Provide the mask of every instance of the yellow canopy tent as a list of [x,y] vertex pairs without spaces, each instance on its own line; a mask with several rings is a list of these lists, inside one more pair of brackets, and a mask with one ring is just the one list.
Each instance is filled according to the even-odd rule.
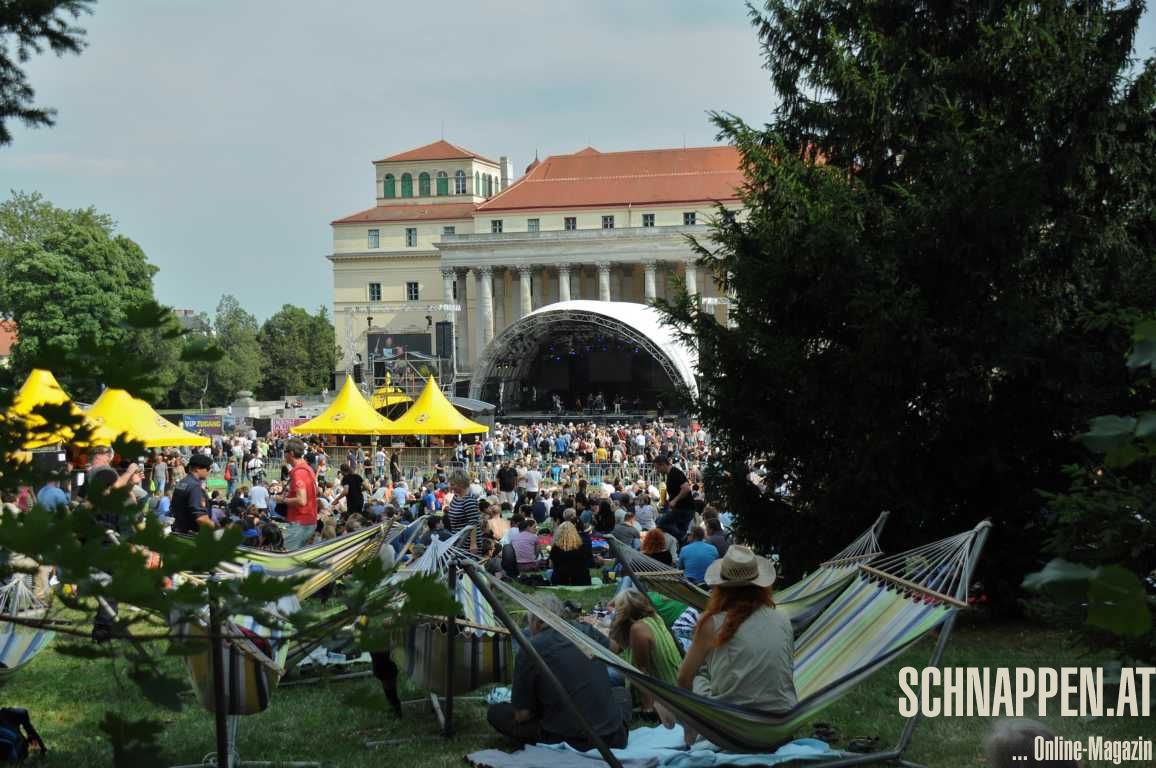
[[47,429],[45,417],[32,412],[37,408],[46,405],[61,405],[68,404],[72,413],[78,417],[83,412],[73,404],[51,372],[40,369],[33,369],[16,395],[7,415],[24,420],[30,439],[23,447],[30,449],[43,447],[69,441],[73,436],[73,431],[67,428]]
[[455,408],[444,395],[431,377],[416,402],[400,417],[393,422],[386,434],[397,435],[451,435],[483,433],[488,432],[488,427],[468,419]]
[[377,389],[373,394],[371,401],[373,409],[380,409],[389,407],[400,404],[413,402],[412,398],[405,394],[401,388],[387,385]]
[[210,444],[210,438],[184,430],[160,416],[146,403],[133,397],[123,390],[110,388],[105,390],[85,414],[93,429],[90,445],[110,444],[118,437],[138,441],[149,447],[206,446]]
[[389,433],[392,423],[376,411],[358,390],[351,376],[347,375],[344,385],[332,403],[317,417],[291,428],[293,434],[331,435],[376,435]]

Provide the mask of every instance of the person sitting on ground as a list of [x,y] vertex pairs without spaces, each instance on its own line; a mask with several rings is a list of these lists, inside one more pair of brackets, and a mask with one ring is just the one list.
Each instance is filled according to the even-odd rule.
[[510,542],[515,552],[518,570],[520,572],[535,571],[541,568],[538,558],[540,548],[533,518],[521,517],[518,521],[518,533],[511,536]]
[[421,537],[420,542],[423,546],[428,547],[433,539],[443,541],[448,539],[453,535],[443,527],[443,518],[436,516],[429,516],[426,521],[428,528],[427,532]]
[[613,532],[616,524],[616,520],[611,503],[607,499],[603,499],[598,502],[597,512],[594,519],[594,530],[600,534],[609,535]]
[[554,534],[550,554],[550,560],[553,570],[551,577],[551,583],[556,586],[591,586],[590,572],[587,564],[591,558],[586,550],[586,546],[572,522],[563,522]]
[[506,535],[510,528],[510,523],[502,517],[502,512],[501,507],[494,505],[490,505],[487,510],[488,514],[488,518],[486,522],[486,531],[489,537],[497,541],[501,541]]
[[266,551],[279,552],[285,551],[283,534],[279,526],[272,522],[268,522],[261,526],[260,530],[259,548]]
[[[794,637],[790,621],[783,613],[775,610],[771,588],[775,579],[774,565],[770,560],[758,556],[746,546],[732,545],[726,556],[712,563],[706,573],[706,584],[711,587],[710,599],[698,622],[693,641],[678,671],[677,684],[695,693],[730,704],[770,713],[786,713],[795,707],[797,699],[793,676]],[[675,717],[658,702],[656,706],[666,726],[673,727]],[[690,746],[697,738],[697,733],[684,722],[686,742]]]
[[729,547],[729,543],[722,527],[720,520],[716,517],[705,517],[705,526],[707,535],[705,541],[715,547],[720,557],[724,557]]
[[616,524],[613,530],[612,535],[619,541],[635,549],[640,549],[641,545],[641,535],[638,528],[634,525],[635,519],[633,511],[627,510],[626,514],[622,522]]
[[[544,663],[556,676],[565,692],[565,698],[557,692],[528,654],[518,654],[515,662],[510,703],[491,704],[487,712],[487,720],[496,731],[519,744],[564,743],[582,752],[595,748],[594,743],[578,725],[566,702],[572,702],[593,730],[611,748],[624,748],[628,741],[620,704],[615,699],[616,694],[603,667],[585,656],[577,647],[531,613],[528,618],[530,641]],[[562,602],[552,595],[535,596],[540,611],[562,616]]]
[[[612,601],[615,611],[609,632],[610,646],[612,651],[621,655],[623,659],[647,674],[672,685],[676,684],[677,676],[682,659],[682,655],[672,635],[648,597],[637,589],[629,588],[619,593]],[[646,692],[640,690],[640,705],[645,716],[654,714],[653,698]]]
[[720,557],[718,551],[712,544],[705,542],[705,533],[702,528],[696,526],[691,529],[690,533],[692,541],[680,550],[679,565],[684,572],[684,577],[695,583],[700,584],[704,581],[707,568]]
[[659,562],[674,568],[673,558],[669,549],[665,532],[657,528],[651,528],[642,539],[641,546],[642,553]]

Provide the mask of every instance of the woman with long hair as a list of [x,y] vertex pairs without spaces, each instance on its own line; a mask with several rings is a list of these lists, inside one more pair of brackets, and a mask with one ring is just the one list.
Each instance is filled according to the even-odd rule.
[[579,534],[574,524],[568,521],[562,523],[554,534],[551,545],[550,560],[552,568],[551,583],[557,586],[588,586],[592,583],[588,566],[590,555],[589,546]]
[[[618,594],[613,601],[615,612],[609,631],[611,650],[621,655],[625,660],[649,675],[675,685],[681,660],[681,655],[673,637],[648,597],[637,589],[629,588]],[[646,691],[640,691],[640,704],[644,715],[655,713],[652,698]]]
[[[711,588],[710,600],[698,623],[693,641],[678,671],[677,684],[698,694],[736,705],[773,713],[790,711],[797,701],[793,677],[793,633],[789,618],[774,609],[772,586],[775,579],[774,565],[770,560],[757,556],[746,546],[734,545],[707,569],[705,581]],[[684,724],[687,744],[692,744],[698,735]],[[663,722],[672,726],[674,718],[664,712]]]
[[666,565],[673,567],[673,558],[670,552],[665,532],[657,528],[652,528],[642,537],[641,548],[642,553]]

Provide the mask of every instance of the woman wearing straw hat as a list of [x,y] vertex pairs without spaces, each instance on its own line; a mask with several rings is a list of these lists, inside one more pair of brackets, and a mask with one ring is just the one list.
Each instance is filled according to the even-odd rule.
[[[732,704],[774,713],[791,710],[797,702],[793,676],[793,633],[789,618],[774,609],[771,587],[776,577],[774,564],[743,545],[732,545],[723,558],[712,563],[706,571],[705,582],[712,589],[709,602],[699,621],[693,641],[678,671],[677,684],[698,694]],[[673,728],[674,718],[657,703],[664,724]],[[697,734],[684,725],[687,745],[696,741]]]

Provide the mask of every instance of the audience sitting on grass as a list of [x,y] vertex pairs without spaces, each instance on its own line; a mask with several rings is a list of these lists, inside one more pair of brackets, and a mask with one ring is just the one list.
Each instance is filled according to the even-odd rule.
[[515,516],[510,523],[518,528],[518,533],[511,536],[510,543],[514,551],[519,573],[540,570],[541,566],[538,560],[538,555],[540,550],[534,519],[520,516]]
[[[706,573],[706,584],[711,587],[710,599],[697,624],[693,640],[678,671],[677,682],[679,686],[725,703],[772,713],[782,713],[791,710],[797,702],[793,676],[793,632],[790,621],[784,614],[774,609],[771,587],[776,577],[773,562],[756,555],[747,547],[735,544],[729,548],[727,556],[712,563]],[[672,727],[676,718],[659,703],[655,705],[667,727]],[[683,722],[687,745],[697,740],[696,731]]]
[[673,568],[674,564],[665,532],[657,528],[651,528],[642,539],[641,548],[642,553],[657,561]]
[[[619,593],[613,601],[615,612],[609,631],[610,646],[612,651],[621,655],[624,660],[651,676],[674,686],[682,659],[678,645],[647,595],[633,588],[629,588]],[[640,704],[645,717],[655,715],[652,697],[643,690],[640,694]]]
[[[588,658],[573,644],[532,613],[527,617],[530,642],[544,663],[555,675],[565,693],[561,695],[526,653],[518,654],[515,660],[510,702],[490,705],[486,718],[494,729],[518,744],[565,743],[579,751],[594,749],[595,745],[570,711],[568,703],[578,710],[592,729],[611,748],[624,748],[627,743],[626,721],[629,710],[625,688],[612,686],[604,667]],[[534,596],[541,610],[560,617],[563,612],[562,602],[551,594]]]
[[612,534],[617,540],[635,549],[640,549],[641,545],[641,534],[635,522],[635,515],[633,511],[627,510],[622,520],[615,525]]
[[588,586],[592,583],[588,564],[590,557],[586,544],[579,535],[572,522],[563,522],[554,534],[550,552],[550,561],[552,569],[551,584],[558,586]]
[[720,557],[718,551],[712,544],[705,542],[705,532],[701,527],[695,526],[690,529],[691,542],[681,549],[679,556],[679,566],[683,570],[685,578],[700,585],[704,580],[708,567]]

